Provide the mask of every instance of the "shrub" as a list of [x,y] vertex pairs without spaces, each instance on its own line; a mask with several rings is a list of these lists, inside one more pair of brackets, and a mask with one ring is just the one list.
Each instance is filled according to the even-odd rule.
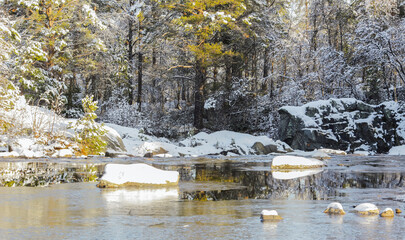
[[80,149],[81,154],[88,155],[97,155],[105,151],[107,143],[102,140],[102,136],[106,134],[107,131],[104,129],[104,125],[96,123],[95,120],[97,118],[97,114],[94,112],[98,109],[97,105],[97,101],[93,101],[93,96],[86,96],[82,101],[82,106],[85,113],[83,117],[76,121],[76,123],[70,128],[73,128],[75,132],[75,140],[78,144]]

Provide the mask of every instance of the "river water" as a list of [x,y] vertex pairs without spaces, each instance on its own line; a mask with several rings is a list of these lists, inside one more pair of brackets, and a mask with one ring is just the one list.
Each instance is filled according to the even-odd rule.
[[[23,160],[0,163],[1,181],[3,185],[13,185],[18,187],[0,187],[0,239],[404,239],[405,213],[388,219],[377,216],[362,217],[350,212],[353,206],[366,202],[375,203],[381,210],[387,207],[405,210],[405,157],[377,156],[366,157],[340,156],[327,160],[327,166],[320,170],[299,172],[271,172],[270,165],[272,157],[264,156],[231,158],[167,159],[146,160],[142,159],[96,159],[83,162],[71,160],[53,160],[30,162]],[[179,171],[181,175],[179,186],[174,188],[154,188],[100,189],[96,187],[96,182],[83,182],[95,179],[94,175],[101,176],[105,163],[110,161],[126,163],[145,162],[162,169]],[[332,200],[341,202],[347,214],[343,216],[329,216],[322,212]],[[260,222],[260,213],[263,209],[276,210],[284,219],[278,222]],[[30,187],[34,182],[42,187]]]

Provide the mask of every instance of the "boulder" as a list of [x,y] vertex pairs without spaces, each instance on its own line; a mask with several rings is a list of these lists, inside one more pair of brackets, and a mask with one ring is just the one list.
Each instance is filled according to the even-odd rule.
[[112,151],[121,152],[127,152],[126,148],[121,137],[116,130],[112,129],[111,127],[105,126],[104,127],[107,131],[107,132],[103,137],[102,135],[102,140],[107,142],[107,151],[112,150]]
[[394,212],[391,208],[387,208],[385,209],[384,209],[380,215],[382,217],[394,217]]
[[327,207],[327,209],[323,212],[326,213],[331,214],[344,215],[345,213],[341,204],[337,202],[334,202],[330,203]]
[[107,164],[105,167],[104,174],[100,180],[100,182],[97,186],[101,188],[113,188],[129,186],[166,186],[177,185],[179,180],[179,173],[176,171],[167,171],[161,170],[149,165],[145,164]]
[[377,215],[379,214],[379,210],[377,206],[373,204],[369,203],[362,203],[354,208],[354,212],[355,212],[362,215]]
[[282,220],[282,217],[278,215],[277,211],[275,210],[263,210],[260,217],[262,222],[267,221],[278,221]]
[[403,121],[404,118],[397,113],[398,103],[392,102],[386,102],[379,105],[370,105],[355,99],[331,99],[320,101],[312,102],[299,107],[286,106],[279,109],[280,116],[279,133],[280,140],[284,141],[294,149],[309,151],[322,148],[336,149],[352,152],[358,150],[363,150],[381,153],[386,153],[391,147],[399,144],[404,138],[405,132],[396,130],[397,126],[400,126],[399,121]]

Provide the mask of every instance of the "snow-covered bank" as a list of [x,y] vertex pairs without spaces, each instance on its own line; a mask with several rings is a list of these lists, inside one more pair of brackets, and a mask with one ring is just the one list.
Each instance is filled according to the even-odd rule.
[[121,136],[129,154],[136,156],[144,156],[149,153],[154,156],[168,157],[171,156],[192,156],[215,155],[221,154],[229,156],[244,155],[250,155],[257,154],[257,149],[254,148],[255,143],[260,143],[265,146],[274,146],[275,151],[284,152],[291,151],[290,147],[286,144],[280,141],[275,141],[265,136],[255,136],[248,134],[240,133],[229,131],[220,131],[209,134],[202,132],[178,142],[172,142],[168,139],[164,138],[159,138],[145,134],[138,129],[130,128],[112,124],[108,124],[106,125],[116,130]]
[[[75,139],[75,130],[70,127],[76,125],[77,119],[67,119],[60,116],[52,111],[42,107],[32,106],[28,104],[24,97],[16,95],[14,97],[12,107],[6,108],[0,108],[0,123],[5,124],[0,126],[0,157],[18,157],[29,158],[52,157],[73,157],[77,155],[82,155],[79,152],[79,146]],[[104,127],[106,132],[102,139],[107,143],[106,150],[125,151],[125,148],[118,133],[112,128]]]

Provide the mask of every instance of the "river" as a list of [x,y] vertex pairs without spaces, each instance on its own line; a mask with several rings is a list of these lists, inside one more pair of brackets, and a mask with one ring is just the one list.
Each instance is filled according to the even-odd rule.
[[[379,156],[360,157],[347,155],[332,157],[323,169],[310,172],[272,172],[270,168],[272,156],[257,156],[230,158],[219,158],[215,157],[186,159],[180,158],[150,160],[139,158],[118,159],[56,160],[18,160],[0,162],[1,185],[17,187],[0,187],[0,239],[404,239],[403,230],[405,223],[404,213],[390,219],[374,216],[363,217],[351,212],[353,206],[366,202],[375,203],[381,210],[387,207],[405,210],[405,157]],[[154,188],[100,189],[96,187],[96,182],[90,182],[102,174],[104,165],[109,162],[118,162],[122,163],[145,162],[162,169],[179,171],[181,176],[179,186],[174,188]],[[322,213],[331,201],[341,202],[347,214],[342,216],[330,216]],[[260,213],[263,209],[276,210],[284,219],[278,222],[260,222]]]

